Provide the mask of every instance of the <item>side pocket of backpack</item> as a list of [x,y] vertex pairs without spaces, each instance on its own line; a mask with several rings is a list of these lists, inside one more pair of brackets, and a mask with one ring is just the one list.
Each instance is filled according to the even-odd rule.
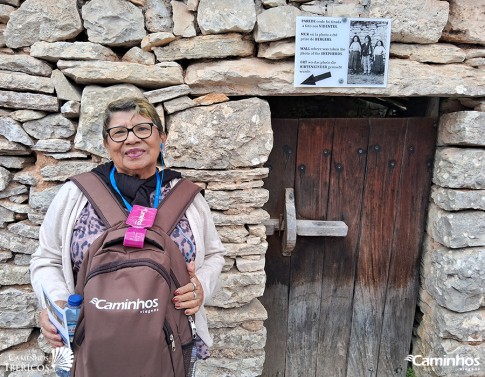
[[167,318],[169,316],[169,312],[163,325],[163,329],[168,347],[170,354],[171,361],[175,377],[176,376],[184,376],[185,372],[183,355],[183,346],[178,335],[178,332],[173,330],[174,329],[176,330],[173,323],[170,325],[171,319]]
[[195,365],[195,360],[192,360],[192,358],[193,350],[195,346],[195,342],[193,341],[187,344],[183,345],[182,346],[182,354],[185,373],[185,377],[191,377],[193,374],[193,369]]
[[76,352],[77,348],[79,348],[82,344],[84,340],[85,332],[85,325],[84,306],[84,302],[81,306],[81,308],[76,327],[73,340],[73,351]]
[[74,337],[72,344],[72,348],[74,356],[73,364],[71,368],[71,377],[79,377],[81,373],[76,373],[76,367],[79,362],[81,351],[81,347],[84,341],[85,333],[85,328],[84,307],[84,303],[81,308],[81,312],[78,321],[78,323],[75,330]]
[[184,363],[185,373],[186,371],[186,377],[190,377],[193,375],[193,371],[195,364],[195,358],[192,357],[194,348],[196,346],[195,342],[197,335],[195,323],[193,316],[189,315],[184,318],[189,323],[190,335],[190,340],[182,345],[182,351]]
[[83,318],[77,325],[73,341],[73,345],[75,350],[82,345],[83,341],[84,341],[85,331],[85,322]]

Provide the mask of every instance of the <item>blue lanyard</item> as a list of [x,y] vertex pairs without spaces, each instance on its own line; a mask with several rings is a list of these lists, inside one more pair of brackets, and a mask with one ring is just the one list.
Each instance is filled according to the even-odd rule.
[[[116,170],[115,166],[112,167],[110,174],[110,182],[113,188],[120,196],[127,209],[131,212],[132,208],[132,205],[124,198],[119,189],[116,182],[114,174]],[[160,199],[161,183],[161,179],[157,170],[156,175],[156,185],[154,203],[153,208],[158,208],[159,203]]]

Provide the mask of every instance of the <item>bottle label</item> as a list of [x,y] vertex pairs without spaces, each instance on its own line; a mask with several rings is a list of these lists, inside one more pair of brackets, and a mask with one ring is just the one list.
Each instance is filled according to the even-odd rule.
[[67,307],[65,310],[66,316],[67,328],[69,337],[69,341],[72,343],[80,311],[80,309],[78,308],[73,308]]
[[76,328],[77,322],[73,322],[75,323],[69,323],[67,324],[69,339],[71,343],[73,342],[75,330]]

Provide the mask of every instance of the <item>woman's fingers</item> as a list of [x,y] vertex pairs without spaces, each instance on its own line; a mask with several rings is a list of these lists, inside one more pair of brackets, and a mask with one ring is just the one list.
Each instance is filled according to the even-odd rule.
[[41,331],[44,337],[47,341],[52,347],[61,347],[64,345],[59,334],[58,335],[57,330],[54,326],[50,321],[48,317],[47,310],[45,309],[40,312],[39,318],[41,327]]
[[188,273],[190,278],[196,277],[195,272],[195,265],[194,261],[192,261],[188,264],[187,269]]
[[202,304],[204,300],[204,292],[201,284],[198,278],[195,273],[195,264],[192,260],[192,262],[190,262],[187,268],[192,286],[193,290],[197,293],[197,299],[199,299],[200,304]]
[[[202,301],[197,296],[193,294],[193,291],[188,293],[174,297],[173,301],[176,309],[185,310],[185,315],[191,315],[196,313],[200,309],[200,305]],[[198,298],[194,298],[194,296],[197,297]]]
[[197,277],[197,276],[194,275],[191,279],[191,282],[192,284],[195,288],[194,292],[196,292],[196,299],[199,300],[201,306],[204,301],[204,291],[200,282]]
[[185,314],[190,315],[195,314],[200,308],[203,302],[204,296],[204,292],[199,280],[195,274],[195,265],[192,261],[187,268],[189,275],[190,279],[190,283],[178,288],[175,292],[175,296],[172,300],[174,304],[177,309],[185,309]]
[[177,309],[193,308],[202,304],[203,300],[203,291],[200,284],[195,286],[197,287],[194,291],[193,287],[193,283],[190,283],[181,287],[175,291],[175,295],[172,301]]
[[172,300],[176,309],[185,310],[185,315],[191,315],[196,313],[200,308],[202,301],[198,296],[196,292],[191,290],[190,292],[175,296]]

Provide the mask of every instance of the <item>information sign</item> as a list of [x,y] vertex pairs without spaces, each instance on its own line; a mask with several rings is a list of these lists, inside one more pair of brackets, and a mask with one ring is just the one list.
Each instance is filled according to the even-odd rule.
[[391,19],[346,18],[326,17],[297,17],[296,32],[294,86],[344,87],[357,86],[386,87],[387,83],[387,77],[391,28]]

